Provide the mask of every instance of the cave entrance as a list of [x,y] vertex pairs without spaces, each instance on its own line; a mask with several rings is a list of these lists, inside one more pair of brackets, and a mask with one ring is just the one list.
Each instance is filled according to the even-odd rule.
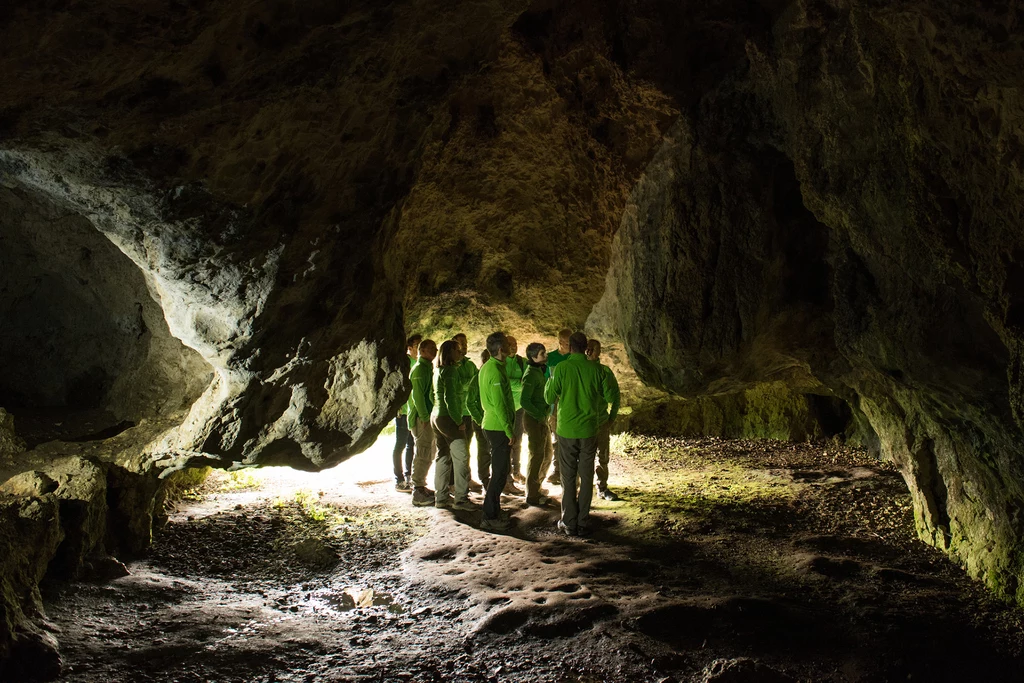
[[9,189],[0,190],[0,404],[15,416],[19,434],[31,446],[51,440],[77,441],[108,438],[148,416],[176,413],[191,404],[209,380],[210,369],[200,356],[170,334],[162,310],[150,294],[142,271],[83,216],[63,210],[45,199]]

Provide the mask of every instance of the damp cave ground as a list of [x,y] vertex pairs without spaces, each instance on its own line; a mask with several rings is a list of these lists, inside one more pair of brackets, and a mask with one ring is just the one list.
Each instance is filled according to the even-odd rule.
[[[411,507],[408,495],[394,491],[389,477],[391,437],[383,436],[371,450],[319,475],[274,468],[215,474],[179,500],[147,556],[127,563],[132,575],[106,581],[46,585],[47,614],[59,632],[68,681],[657,681],[722,680],[905,681],[1018,680],[1024,668],[1024,613],[995,600],[937,550],[915,539],[909,493],[895,469],[846,447],[761,441],[689,440],[622,435],[614,440],[612,485],[621,501],[594,501],[595,532],[587,539],[568,539],[555,534],[556,508],[526,508],[522,498],[503,499],[518,522],[507,535],[479,532],[479,514]],[[706,678],[709,666],[734,659],[718,677]]]

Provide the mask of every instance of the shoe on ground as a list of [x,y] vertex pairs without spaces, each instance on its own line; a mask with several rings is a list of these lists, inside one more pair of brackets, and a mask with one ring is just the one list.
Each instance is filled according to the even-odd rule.
[[468,485],[468,490],[474,493],[478,493],[482,492],[484,487],[481,483],[471,480]]
[[520,496],[524,495],[523,490],[516,487],[512,481],[508,481],[503,489],[502,493],[507,495]]
[[609,501],[615,501],[619,500],[619,497],[607,488],[603,488],[598,491],[598,495],[601,499]]
[[433,506],[435,501],[435,495],[433,491],[425,487],[414,487],[412,497],[412,502],[414,506],[420,507]]
[[547,506],[550,502],[550,498],[545,495],[540,495],[534,498],[527,497],[526,502],[528,505],[538,507],[543,507]]
[[413,489],[411,485],[407,480],[402,480],[395,483],[395,490],[401,492],[409,492]]
[[558,532],[566,536],[573,536],[577,535],[575,529],[571,529],[563,522],[559,520],[557,523],[557,528]]
[[481,520],[480,529],[487,531],[503,531],[508,529],[511,525],[510,519],[498,517],[493,519],[489,518],[484,518]]
[[436,508],[448,509],[452,509],[454,504],[452,498],[441,500],[439,501],[435,499],[434,506]]
[[467,501],[456,502],[452,504],[452,509],[460,511],[467,511],[474,512],[479,510],[481,506],[477,504],[467,500]]
[[521,484],[525,484],[525,477],[519,472],[513,472],[512,474],[513,482]]
[[546,481],[550,484],[554,485],[561,486],[561,481],[560,476],[551,475],[553,476],[548,477]]

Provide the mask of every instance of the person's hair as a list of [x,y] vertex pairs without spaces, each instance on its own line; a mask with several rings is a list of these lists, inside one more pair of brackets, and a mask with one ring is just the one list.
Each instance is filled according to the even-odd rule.
[[491,356],[488,350],[484,349],[480,354],[481,362],[485,363],[489,360]]
[[486,344],[486,348],[492,357],[497,356],[506,340],[505,334],[499,331],[493,333],[487,337]]
[[453,335],[452,340],[458,341],[459,338],[468,339],[464,333],[455,333],[457,334]]
[[601,350],[601,341],[592,338],[587,341],[586,353],[591,354],[595,352]]
[[445,367],[455,365],[456,361],[455,362],[456,351],[461,349],[457,341],[453,340],[447,340],[441,344],[439,352],[439,360],[438,367]]
[[528,359],[532,361],[538,356],[540,352],[545,351],[545,347],[542,343],[534,342],[527,345],[525,353]]
[[431,339],[427,339],[420,342],[418,349],[419,354],[421,355],[425,349],[432,348],[436,349],[437,347],[435,342]]
[[559,331],[558,336],[559,340],[565,339],[569,339],[573,333],[569,328],[564,328]]
[[569,339],[569,347],[571,353],[586,353],[588,340],[585,334],[581,332],[574,332]]
[[417,347],[422,340],[422,335],[418,334],[415,334],[409,337],[408,337],[406,345],[408,347],[412,346]]

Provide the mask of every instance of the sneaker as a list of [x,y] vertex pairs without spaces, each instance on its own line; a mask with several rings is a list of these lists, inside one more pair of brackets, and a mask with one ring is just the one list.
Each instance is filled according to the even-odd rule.
[[481,483],[471,480],[470,479],[468,486],[468,490],[474,493],[478,493],[482,492],[484,487]]
[[535,498],[527,497],[526,501],[527,505],[538,507],[542,507],[547,506],[550,502],[550,498],[544,495],[540,495]]
[[598,497],[604,500],[611,501],[615,501],[619,500],[619,497],[608,489],[604,488],[598,490]]
[[479,510],[481,506],[477,504],[467,500],[467,501],[456,502],[452,505],[452,509],[462,511],[468,511],[473,512]]
[[558,532],[566,536],[576,536],[576,531],[569,528],[566,524],[559,520],[557,523],[557,528]]
[[513,482],[521,484],[525,484],[526,480],[524,476],[518,471],[514,471],[512,474]]
[[435,499],[434,506],[436,508],[449,509],[453,509],[453,500],[450,498],[439,501]]
[[554,485],[561,486],[561,482],[560,475],[556,476],[554,474],[547,478],[547,483]]
[[507,495],[520,496],[524,495],[523,490],[519,489],[512,481],[508,481],[503,489],[502,493]]
[[412,497],[412,502],[414,506],[422,507],[434,505],[435,495],[433,491],[426,487],[414,487]]
[[511,525],[511,521],[508,519],[499,518],[494,519],[486,518],[481,518],[480,528],[481,530],[490,531],[503,531],[508,529]]
[[396,481],[395,486],[395,490],[401,492],[411,492],[412,488],[411,484],[405,480]]

